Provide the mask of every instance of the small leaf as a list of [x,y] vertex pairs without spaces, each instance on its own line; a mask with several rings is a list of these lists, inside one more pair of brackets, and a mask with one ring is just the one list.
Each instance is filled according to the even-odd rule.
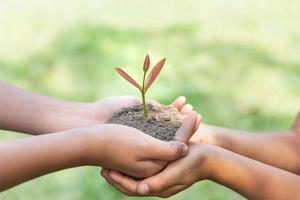
[[166,59],[165,57],[164,59],[163,59],[157,63],[153,69],[152,70],[148,77],[146,82],[145,91],[147,91],[157,77],[165,63]]
[[144,72],[147,72],[149,68],[150,64],[150,59],[148,53],[145,58],[143,68]]
[[116,71],[126,80],[141,91],[142,89],[140,85],[132,78],[124,71],[123,70],[119,68],[115,68]]

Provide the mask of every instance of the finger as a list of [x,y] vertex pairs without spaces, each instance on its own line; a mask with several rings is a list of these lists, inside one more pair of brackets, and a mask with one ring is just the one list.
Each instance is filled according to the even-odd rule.
[[158,193],[153,193],[150,195],[157,196],[164,198],[168,198],[178,193],[184,189],[186,187],[183,185],[177,185],[173,186],[168,189]]
[[166,166],[169,161],[156,160],[150,159],[143,159],[145,160],[141,160],[135,164],[135,168],[139,169],[141,170],[135,170],[129,173],[125,173],[129,176],[131,176],[137,178],[143,178],[151,176],[154,174],[158,173],[160,171]]
[[186,102],[186,97],[182,96],[180,96],[170,105],[172,105],[177,108],[178,111],[180,111],[185,104]]
[[146,195],[160,192],[172,187],[177,184],[178,180],[177,181],[178,177],[176,175],[176,169],[172,168],[171,169],[167,167],[166,169],[159,173],[142,181],[138,184],[137,189],[138,194],[142,195]]
[[155,141],[148,145],[146,149],[147,152],[145,152],[144,157],[140,160],[154,160],[167,161],[171,161],[175,160],[184,156],[188,153],[188,147],[185,143],[177,141],[171,141],[167,142],[155,139],[154,138]]
[[197,122],[195,127],[194,132],[196,132],[199,126],[201,121],[202,121],[202,117],[199,113],[197,116]]
[[105,168],[102,168],[100,173],[104,178],[108,177],[108,174],[109,170]]
[[183,119],[182,124],[176,133],[175,138],[175,140],[187,143],[195,131],[194,131],[196,127],[198,114],[196,112],[192,111]]
[[193,111],[193,106],[191,104],[187,104],[183,106],[183,107],[180,111],[181,114],[184,115],[185,115],[190,112]]
[[137,194],[135,193],[131,192],[127,190],[119,184],[115,182],[108,176],[106,176],[105,179],[110,185],[119,191],[126,195],[130,196],[134,196]]
[[108,174],[109,179],[110,179],[113,184],[113,185],[117,185],[128,192],[135,194],[137,194],[137,188],[139,182],[141,182],[137,180],[128,176],[122,174],[116,171],[112,171],[112,169]]

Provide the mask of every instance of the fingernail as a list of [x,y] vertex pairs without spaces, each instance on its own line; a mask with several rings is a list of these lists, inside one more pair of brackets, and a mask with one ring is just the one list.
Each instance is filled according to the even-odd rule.
[[188,146],[185,144],[183,144],[182,147],[182,156],[183,156],[187,155],[188,151]]
[[149,188],[148,184],[142,183],[144,184],[141,184],[138,188],[139,195],[140,194],[145,195],[145,194],[149,193]]

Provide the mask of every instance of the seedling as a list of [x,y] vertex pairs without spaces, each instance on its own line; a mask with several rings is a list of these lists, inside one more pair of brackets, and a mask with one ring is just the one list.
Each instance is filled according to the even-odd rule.
[[130,83],[137,88],[138,88],[141,93],[143,105],[143,109],[145,118],[149,117],[148,116],[148,109],[146,103],[145,97],[146,93],[155,80],[159,74],[165,63],[166,59],[167,58],[165,58],[161,60],[154,66],[146,80],[146,75],[150,65],[150,59],[148,54],[147,54],[144,61],[143,68],[143,75],[142,84],[140,85],[130,76],[124,71],[122,69],[118,68],[116,68],[116,71],[126,80]]

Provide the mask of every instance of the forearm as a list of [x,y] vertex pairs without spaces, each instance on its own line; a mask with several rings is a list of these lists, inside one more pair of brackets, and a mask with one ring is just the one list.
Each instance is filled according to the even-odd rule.
[[[68,102],[49,97],[36,94],[13,86],[0,81],[0,128],[10,130],[34,134],[40,134],[60,131],[76,127],[77,127],[76,122],[77,120],[81,126],[85,123],[90,125],[90,121],[87,120],[91,112],[87,111],[91,109],[89,104]],[[74,119],[75,116],[83,116],[81,117],[75,117],[78,119]]]
[[218,147],[214,147],[217,149],[212,156],[208,158],[209,168],[211,171],[209,177],[212,181],[219,183],[234,190],[249,199],[296,199],[300,197],[300,193],[299,189],[300,185],[300,180],[299,176],[277,168],[270,166],[240,155],[234,153]]
[[1,156],[0,157],[0,189],[1,191],[13,186],[29,180],[55,171],[78,166],[87,164],[84,158],[87,145],[86,144],[87,141],[85,135],[76,130],[71,132],[62,132],[38,136],[32,136],[27,138],[9,141],[1,142],[0,149]]
[[299,174],[300,172],[300,165],[299,161],[300,153],[300,137],[292,131],[281,132],[275,133],[252,133],[248,132],[229,129],[206,125],[205,124],[202,126],[208,126],[204,128],[210,131],[208,139],[207,137],[205,142],[216,145],[229,150],[248,157],[265,163],[291,172]]

